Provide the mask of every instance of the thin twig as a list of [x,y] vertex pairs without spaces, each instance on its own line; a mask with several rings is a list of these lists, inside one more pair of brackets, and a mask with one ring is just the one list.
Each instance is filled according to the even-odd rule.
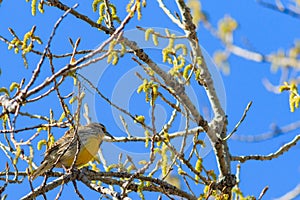
[[[210,181],[199,173],[199,171],[198,171],[193,167],[191,163],[184,158],[184,155],[180,154],[179,153],[174,146],[173,146],[167,142],[165,141],[163,141],[172,152],[180,159],[183,164],[185,164],[188,168],[189,169],[195,174],[202,180],[204,184],[209,184]],[[188,177],[188,174],[187,175]]]
[[68,126],[69,124],[69,122],[55,122],[51,124],[40,124],[29,127],[26,127],[14,130],[6,129],[0,130],[0,133],[17,133],[30,130],[44,127],[57,127],[64,128]]
[[38,96],[30,99],[26,99],[26,103],[29,103],[37,101],[45,97],[46,96],[47,96],[55,90],[56,90],[57,87],[61,85],[64,81],[66,77],[67,76],[62,76],[58,82],[57,82],[55,86],[51,87],[49,90]]
[[[64,98],[63,99],[57,84],[57,80],[55,79],[53,80],[54,84],[54,87],[57,94],[58,99],[60,103],[62,109],[65,115],[65,116],[70,124],[73,126],[74,125],[73,122],[73,116],[69,113],[71,112],[67,112],[71,109],[69,109],[67,104],[65,103]],[[52,74],[53,76],[55,73],[55,69],[53,64],[53,60],[51,56],[49,57],[49,61],[50,67]],[[51,55],[51,53],[49,49],[49,54]]]
[[250,160],[271,160],[278,157],[289,150],[291,147],[295,146],[300,139],[300,135],[297,135],[293,140],[283,145],[275,152],[268,155],[257,155],[239,156],[231,156],[231,160],[233,161],[237,161],[244,162]]
[[80,42],[80,38],[79,37],[76,41],[74,47],[73,45],[73,49],[72,54],[70,59],[70,63],[73,63],[75,60],[75,56],[77,52],[77,48],[78,48]]
[[55,200],[58,200],[61,196],[64,188],[64,184],[61,184],[61,185],[60,189],[55,198]]
[[185,115],[186,119],[185,132],[185,133],[183,137],[183,138],[181,146],[179,153],[180,155],[184,155],[184,149],[186,145],[187,135],[188,137],[188,132],[190,124],[188,123],[190,123],[189,118],[189,112],[185,107],[186,113],[186,117]]
[[258,198],[258,200],[261,200],[262,198],[266,193],[269,188],[267,185],[266,187],[264,187],[260,194]]
[[34,192],[31,192],[25,196],[20,199],[22,200],[29,200],[33,199],[38,196],[48,192],[49,191],[53,190],[53,189],[62,185],[68,183],[68,182],[76,179],[77,174],[73,173],[75,174],[67,174],[51,182],[46,184],[45,186],[41,186],[35,189]]
[[[91,88],[95,90],[99,96],[107,102],[113,107],[130,117],[131,119],[136,120],[136,117],[134,116],[129,112],[122,108],[110,101],[110,99],[103,95],[100,91],[92,82],[82,75],[78,73],[76,73],[76,74],[89,84]],[[151,128],[145,124],[140,122],[141,121],[137,121],[137,123],[142,124],[140,125],[147,127],[150,131],[151,129]]]
[[38,76],[40,72],[41,68],[42,65],[46,56],[46,54],[49,50],[52,40],[55,34],[58,27],[62,21],[68,14],[70,11],[78,6],[78,4],[75,4],[72,8],[68,9],[57,21],[54,26],[53,29],[43,53],[42,57],[40,59],[39,63],[38,63],[36,68],[33,73],[32,77],[29,82],[22,91],[23,95],[26,95],[29,89],[34,83]]
[[183,176],[183,179],[189,190],[191,194],[194,194],[192,195],[196,196],[193,191],[190,185],[185,176]]
[[173,23],[177,24],[180,28],[184,30],[185,28],[184,26],[179,19],[175,18],[170,11],[165,5],[163,2],[163,0],[158,0],[156,1],[160,4],[159,5],[161,8],[165,13],[172,21]]
[[238,128],[244,120],[247,114],[247,113],[249,110],[252,104],[252,101],[250,101],[247,105],[241,118],[237,124],[235,126],[231,133],[226,136],[223,140],[225,141],[229,139],[237,130]]
[[121,195],[117,192],[111,190],[111,189],[101,186],[99,186],[91,182],[88,177],[83,174],[82,174],[78,177],[78,181],[79,180],[91,189],[100,193],[101,194],[107,195],[111,195],[111,196],[116,198],[118,200],[124,199],[125,200],[131,200],[130,198],[126,197],[125,198],[121,198]]
[[1,198],[2,194],[5,190],[8,185],[9,181],[9,176],[8,175],[9,169],[9,165],[6,161],[5,174],[5,181],[4,185],[0,187],[0,196]]
[[122,115],[119,116],[125,130],[125,132],[126,132],[128,137],[132,137],[132,136],[129,131],[128,129],[128,125]]
[[75,180],[72,181],[74,188],[75,192],[81,200],[84,200],[84,198],[82,194],[80,192],[77,186],[77,184]]
[[81,85],[79,81],[78,86],[78,93],[77,97],[78,101],[77,107],[74,117],[75,115],[75,123],[74,132],[74,136],[76,139],[76,150],[74,158],[71,165],[70,170],[72,171],[76,165],[76,164],[80,150],[85,147],[82,146],[81,148],[82,143],[81,145],[80,137],[78,133],[78,128],[80,124],[80,117],[81,111],[80,113],[82,103],[81,92]]
[[98,58],[97,58],[90,60],[87,62],[80,65],[79,64],[89,59],[90,59],[104,49],[114,38],[118,37],[124,27],[125,26],[118,28],[115,32],[96,49],[92,52],[86,55],[79,59],[75,62],[71,64],[69,64],[62,68],[53,75],[49,77],[46,78],[44,82],[32,89],[28,91],[26,95],[27,97],[36,93],[53,82],[53,80],[60,76],[62,76],[66,74],[71,70],[75,71],[82,68],[87,66],[93,63],[103,59],[108,56],[110,52],[108,52]]
[[157,104],[153,103],[151,111],[151,115],[152,129],[153,132],[152,133],[151,143],[149,160],[143,167],[138,170],[128,179],[124,185],[124,187],[122,195],[124,198],[127,194],[126,193],[128,188],[130,184],[134,179],[136,177],[141,174],[144,174],[147,169],[152,165],[155,159],[155,151],[154,153],[155,147],[155,136],[159,135],[158,134],[156,131],[155,122],[155,105]]
[[[158,134],[162,135],[163,135],[163,134],[165,131],[168,132],[172,125],[174,121],[177,116],[177,109],[174,109],[172,112],[172,113],[169,120],[168,121],[163,127],[162,131]],[[179,105],[179,101],[176,102],[176,107],[179,107],[180,103]]]

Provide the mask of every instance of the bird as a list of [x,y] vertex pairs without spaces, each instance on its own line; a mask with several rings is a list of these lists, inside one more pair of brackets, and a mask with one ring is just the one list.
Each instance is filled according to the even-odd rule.
[[33,171],[30,178],[33,180],[47,171],[53,168],[54,165],[58,158],[59,159],[55,167],[62,168],[69,168],[72,164],[75,158],[76,153],[78,148],[77,143],[78,139],[73,137],[78,135],[80,144],[80,146],[75,165],[77,167],[84,165],[94,158],[98,151],[102,142],[104,137],[108,136],[113,139],[115,138],[105,130],[106,129],[104,125],[100,123],[91,123],[84,126],[79,126],[77,130],[77,134],[76,135],[73,129],[66,131],[64,135],[53,144],[45,153],[44,158],[39,167]]

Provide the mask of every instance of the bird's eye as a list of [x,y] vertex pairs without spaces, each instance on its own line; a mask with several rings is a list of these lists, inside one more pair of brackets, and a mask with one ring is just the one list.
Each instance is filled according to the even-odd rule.
[[102,124],[100,124],[103,131],[104,132],[106,132],[106,127]]

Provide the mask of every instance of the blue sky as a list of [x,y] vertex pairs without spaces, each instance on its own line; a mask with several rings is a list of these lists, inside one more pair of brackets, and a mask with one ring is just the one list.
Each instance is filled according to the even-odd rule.
[[[253,100],[253,104],[245,120],[236,134],[243,135],[258,135],[265,132],[270,131],[270,125],[274,123],[279,126],[283,126],[299,119],[299,111],[290,114],[287,92],[279,95],[267,91],[261,81],[266,77],[274,84],[278,84],[280,76],[280,71],[272,74],[269,63],[257,63],[233,56],[229,58],[231,74],[227,76],[222,75],[221,81],[224,85],[226,96],[226,110],[229,122],[228,130],[232,130],[240,118],[248,102]],[[249,42],[251,50],[260,52],[264,54],[274,53],[279,49],[289,49],[300,32],[299,20],[272,10],[265,8],[250,0],[245,1],[229,0],[222,1],[212,0],[202,0],[202,8],[208,14],[210,22],[216,27],[219,19],[227,14],[239,21],[239,26],[234,34],[235,44],[245,48],[250,48],[244,44],[245,39]],[[298,158],[299,152],[299,145],[297,145],[288,152],[273,161],[249,161],[243,164],[241,170],[241,181],[240,185],[244,193],[258,196],[260,192],[265,186],[269,184],[269,190],[266,194],[265,199],[271,199],[282,195],[296,186],[299,182],[300,174]],[[63,12],[46,7],[45,14],[37,13],[36,17],[31,16],[30,4],[20,0],[17,4],[4,0],[0,8],[0,35],[8,39],[12,38],[7,28],[12,27],[19,36],[30,30],[33,25],[37,26],[36,35],[41,36],[44,42],[42,46],[36,45],[37,49],[42,50],[51,32],[53,25]],[[51,46],[52,52],[58,54],[72,51],[72,49],[68,42],[68,36],[74,40],[81,36],[80,49],[93,49],[108,37],[69,15],[61,24]],[[8,87],[13,80],[18,82],[24,77],[28,79],[39,58],[32,55],[29,60],[29,69],[25,69],[20,54],[16,55],[11,51],[7,51],[7,45],[0,42],[0,66],[2,73],[0,77],[0,87]],[[275,151],[283,144],[291,140],[299,132],[295,131],[268,141],[256,143],[247,143],[231,140],[229,141],[230,149],[233,155],[268,154]],[[127,26],[125,30],[133,30],[135,26],[167,28],[177,31],[181,31],[162,12],[155,1],[147,1],[148,5],[144,10],[142,20],[138,21],[135,17]],[[116,82],[132,69],[133,61],[121,61],[119,68],[109,68],[104,73],[108,74],[108,78],[102,77],[98,85],[106,95],[113,97]],[[116,136],[125,136],[124,132],[118,127],[112,110],[104,101],[96,98],[101,106],[101,110],[96,112],[97,119],[105,124],[110,132]],[[219,41],[210,34],[201,26],[198,30],[200,44],[212,56],[214,51],[223,48]],[[48,113],[51,106],[56,107],[58,102],[47,100],[28,106],[27,110],[43,114]],[[7,199],[19,198],[28,192],[13,184],[6,189],[11,195]],[[79,2],[78,10],[97,20],[97,13],[92,13],[91,2],[85,3]],[[205,161],[210,167],[215,168],[215,163],[212,152],[205,157]],[[121,20],[126,14],[125,9],[126,2],[122,1],[118,6]],[[62,197],[66,197],[74,191],[70,183]],[[39,82],[50,73],[47,66],[45,71],[39,76]],[[130,102],[129,107],[131,112],[139,112],[134,103]],[[18,126],[23,127],[35,121],[19,121]],[[62,59],[56,62],[57,66],[63,66],[69,59]],[[142,102],[144,97],[132,92],[133,96]],[[67,4],[71,6],[78,2],[70,0]],[[116,145],[122,149],[126,147],[126,143]],[[175,4],[169,4],[170,11],[175,9]],[[28,137],[31,132],[25,134],[17,137]],[[0,163],[0,169],[4,169],[4,163]],[[72,87],[71,79],[66,85]],[[57,111],[56,118],[59,118],[59,107]],[[0,158],[4,157],[4,153],[0,152]],[[91,192],[96,198],[98,194]],[[143,107],[143,102],[138,105]],[[13,193],[16,189],[20,192]],[[233,171],[236,163],[233,163]],[[162,112],[169,112],[169,109]],[[84,186],[82,190],[87,190]],[[55,191],[52,195],[56,195]]]

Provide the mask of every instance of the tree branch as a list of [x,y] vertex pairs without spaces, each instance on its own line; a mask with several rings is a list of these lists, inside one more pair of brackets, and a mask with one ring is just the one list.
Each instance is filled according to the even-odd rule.
[[51,34],[49,38],[46,46],[38,64],[37,65],[36,69],[35,69],[31,78],[29,82],[21,92],[22,94],[21,98],[25,99],[26,97],[27,92],[32,85],[33,85],[39,74],[41,69],[41,67],[43,63],[47,53],[50,47],[51,43],[52,40],[55,34],[58,27],[62,21],[68,14],[70,11],[78,6],[78,4],[76,4],[71,8],[70,8],[67,10],[65,12],[57,21],[54,26]]
[[42,193],[46,193],[63,184],[65,184],[76,179],[77,175],[78,174],[72,173],[71,174],[67,174],[55,180],[50,183],[46,184],[45,186],[43,185],[37,188],[32,192],[31,192],[25,196],[20,199],[22,200],[31,200],[38,196],[44,194]]
[[192,16],[189,9],[186,5],[184,0],[176,0],[176,2],[183,18],[184,25],[186,34],[190,43],[194,59],[201,58],[202,63],[200,67],[201,69],[200,77],[205,83],[205,90],[213,111],[214,113],[214,117],[208,128],[205,130],[209,137],[215,152],[217,159],[220,176],[226,176],[231,174],[230,157],[227,142],[220,139],[226,137],[226,133],[227,119],[224,112],[223,108],[222,108],[214,87],[214,83],[205,61],[200,47],[198,41],[196,30],[196,26],[192,23]]
[[247,105],[246,109],[245,109],[243,114],[241,118],[232,131],[232,132],[227,135],[223,140],[227,140],[236,132],[238,128],[244,120],[247,114],[247,113],[249,110],[252,104],[252,101],[250,101]]
[[300,135],[297,135],[293,140],[280,147],[277,151],[268,155],[262,156],[264,155],[257,155],[239,156],[232,156],[231,159],[233,161],[237,161],[244,162],[250,160],[271,160],[280,156],[284,154],[283,153],[287,152],[291,147],[295,146],[300,139]]

